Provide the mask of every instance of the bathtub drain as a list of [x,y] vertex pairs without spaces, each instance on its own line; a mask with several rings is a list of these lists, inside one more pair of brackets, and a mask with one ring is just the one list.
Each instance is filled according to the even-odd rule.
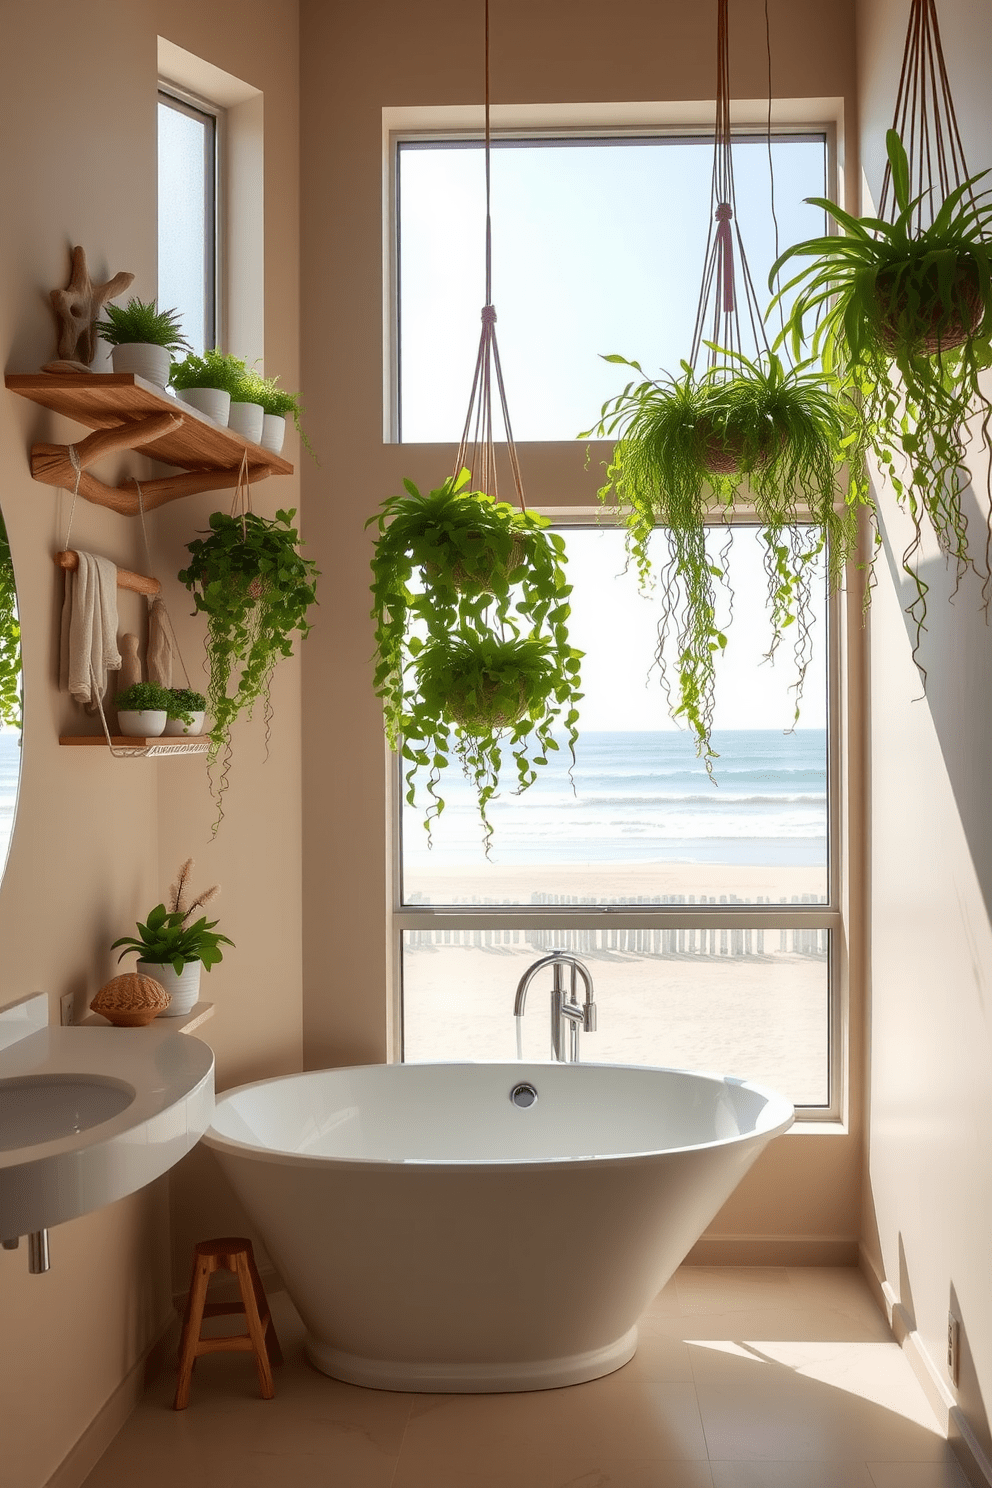
[[536,1088],[528,1082],[522,1082],[513,1087],[510,1094],[511,1103],[521,1108],[527,1108],[536,1103],[538,1096]]

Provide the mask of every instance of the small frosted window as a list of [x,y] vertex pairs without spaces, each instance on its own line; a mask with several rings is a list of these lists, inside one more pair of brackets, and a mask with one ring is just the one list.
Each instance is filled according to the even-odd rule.
[[160,93],[158,109],[158,160],[159,244],[158,307],[179,309],[185,334],[197,354],[216,342],[214,299],[215,257],[214,243],[215,151],[215,121],[213,117]]

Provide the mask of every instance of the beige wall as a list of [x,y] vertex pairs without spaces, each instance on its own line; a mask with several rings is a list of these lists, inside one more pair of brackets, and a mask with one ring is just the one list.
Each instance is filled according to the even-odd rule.
[[[305,1060],[309,1066],[380,1060],[393,1051],[387,990],[389,902],[385,757],[379,708],[371,689],[367,519],[405,476],[435,486],[451,468],[455,449],[382,443],[382,109],[477,104],[482,95],[482,8],[459,0],[336,6],[301,0],[303,327],[303,371],[317,448],[335,452],[327,474],[304,470],[309,532],[323,568],[334,575],[322,598],[322,627],[304,657]],[[620,0],[606,10],[592,0],[499,0],[492,10],[492,80],[496,105],[628,103],[708,99],[713,93],[714,8],[648,0]],[[764,1158],[713,1226],[713,1235],[752,1239],[755,1258],[782,1256],[780,1239],[807,1241],[810,1256],[853,1254],[858,1232],[860,1153],[855,1103],[852,1132],[788,1137]],[[777,91],[784,96],[841,98],[848,124],[853,100],[853,3],[771,0]],[[583,469],[584,448],[576,445],[524,445],[524,478],[532,504],[593,504],[597,471]],[[761,99],[767,85],[761,0],[743,0],[734,8],[734,86],[740,97]],[[310,499],[325,483],[329,499]]]
[[[180,860],[195,856],[197,881],[222,883],[221,926],[238,945],[205,984],[218,1012],[205,1034],[216,1050],[220,1085],[299,1067],[301,1042],[299,663],[281,666],[273,688],[276,717],[266,766],[261,719],[239,730],[225,824],[213,844],[202,760],[116,761],[96,750],[59,749],[59,729],[80,729],[72,707],[56,690],[57,623],[61,585],[50,556],[63,540],[69,499],[29,479],[28,450],[33,440],[71,440],[81,430],[6,392],[0,398],[3,504],[16,570],[23,626],[26,707],[23,779],[14,839],[0,899],[0,1006],[39,989],[49,993],[55,1022],[61,994],[72,988],[82,1006],[115,970],[109,944],[162,896]],[[0,255],[0,333],[6,371],[34,371],[55,352],[48,290],[66,283],[69,245],[84,244],[94,277],[125,268],[136,272],[134,292],[150,299],[156,291],[156,39],[159,33],[263,91],[265,125],[265,368],[298,387],[298,49],[295,4],[248,0],[96,0],[84,17],[66,0],[3,6],[0,65],[2,248]],[[168,1179],[136,1196],[51,1232],[52,1271],[29,1277],[25,1252],[0,1252],[0,1478],[18,1488],[42,1486],[162,1330],[170,1308]],[[152,550],[195,684],[201,664],[202,625],[189,619],[190,598],[172,578],[185,558],[184,543],[227,496],[189,499],[150,518]],[[144,568],[137,524],[80,501],[72,541],[140,570]],[[182,1268],[189,1267],[187,1240],[209,1212],[194,1201],[202,1180],[178,1170],[171,1183]],[[254,487],[256,508],[265,513],[299,502],[296,477]],[[122,629],[141,623],[140,601],[123,597]],[[118,468],[138,472],[149,467],[126,455]],[[112,461],[97,472],[113,479]]]
[[[988,1283],[992,1238],[992,1202],[987,1157],[992,1130],[989,1095],[992,1084],[992,828],[988,784],[992,689],[992,646],[978,581],[970,574],[950,604],[950,583],[943,562],[928,543],[922,571],[931,587],[921,657],[929,677],[923,698],[902,608],[911,596],[898,562],[907,539],[907,523],[884,491],[881,496],[886,546],[871,614],[872,958],[869,1157],[864,1228],[867,1257],[900,1302],[932,1373],[987,1451],[992,1447],[987,1421],[992,1391],[992,1295]],[[986,0],[941,0],[940,14],[945,53],[971,170],[992,165],[989,149],[992,10]],[[906,6],[893,0],[860,0],[861,109],[868,188],[877,199],[904,35]],[[944,1360],[948,1310],[962,1320],[961,1387],[951,1390]],[[986,459],[976,454],[971,464],[975,487],[965,501],[983,552]]]

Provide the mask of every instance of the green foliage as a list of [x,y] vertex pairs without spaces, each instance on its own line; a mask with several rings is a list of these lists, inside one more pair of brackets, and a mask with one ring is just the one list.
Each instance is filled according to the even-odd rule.
[[440,773],[453,753],[476,790],[487,852],[493,834],[486,808],[498,789],[504,747],[509,750],[517,767],[517,793],[523,791],[537,779],[537,767],[546,763],[548,752],[559,750],[554,727],[563,726],[574,761],[581,653],[569,646],[557,647],[546,637],[509,638],[471,631],[435,639],[416,654],[404,722],[403,754],[414,767],[407,775],[407,801],[415,805],[414,773],[421,766],[429,770],[428,790],[432,798],[428,822],[444,808],[436,789]]
[[152,344],[171,350],[189,349],[189,343],[182,333],[179,310],[157,311],[155,299],[147,304],[132,297],[123,308],[108,302],[104,307],[108,319],[97,323],[96,328],[102,338],[112,346],[130,343]]
[[168,716],[170,720],[180,720],[188,727],[192,725],[194,712],[206,712],[207,702],[205,695],[193,690],[172,688],[168,690]]
[[115,698],[115,706],[118,711],[167,711],[171,705],[171,694],[168,690],[156,683],[150,682],[138,682],[121,691]]
[[17,602],[13,567],[5,523],[0,515],[0,723],[20,729],[22,720],[20,625],[17,610]]
[[253,370],[247,369],[240,380],[238,393],[232,395],[243,401],[253,402],[262,406],[266,414],[284,417],[291,416],[303,445],[317,464],[316,457],[301,424],[301,416],[304,411],[298,394],[291,393],[278,386],[278,378],[265,378]]
[[[403,481],[407,494],[390,497],[367,525],[376,524],[377,535],[372,562],[376,654],[373,686],[383,701],[387,737],[392,749],[400,748],[406,763],[407,799],[415,805],[419,771],[428,771],[427,829],[445,804],[435,789],[452,750],[477,786],[487,845],[490,832],[485,809],[498,787],[503,747],[508,749],[517,767],[518,790],[533,782],[535,765],[545,763],[552,725],[560,719],[574,744],[580,654],[568,645],[569,586],[565,574],[564,542],[543,517],[466,489],[470,475],[465,471],[424,496],[411,481]],[[453,718],[440,678],[451,680],[454,661],[495,687],[492,719],[473,731]],[[523,684],[526,715],[513,721],[504,713],[500,667],[513,663],[512,644],[522,645],[515,658],[518,682],[505,685],[519,701]]]
[[773,266],[770,283],[792,259],[811,261],[781,288],[772,305],[795,291],[795,299],[783,334],[797,351],[807,343],[844,395],[859,399],[870,441],[898,496],[913,517],[915,533],[902,562],[916,584],[916,599],[908,611],[916,619],[918,643],[926,612],[926,585],[913,566],[925,513],[945,554],[955,563],[958,579],[973,562],[960,495],[968,484],[966,420],[979,411],[985,445],[992,407],[978,380],[992,361],[992,194],[974,190],[987,172],[973,177],[936,206],[929,227],[920,226],[922,197],[910,197],[908,157],[896,131],[890,130],[886,139],[896,206],[894,221],[852,217],[827,199],[811,199],[833,217],[843,233],[794,244]]
[[195,388],[211,388],[228,392],[231,396],[240,398],[240,389],[248,372],[245,362],[238,357],[220,352],[216,347],[205,351],[202,357],[191,352],[183,360],[172,365],[169,379],[170,385],[180,391]]
[[[604,359],[633,368],[641,377],[604,405],[598,424],[581,437],[617,438],[600,499],[618,504],[628,529],[628,544],[643,591],[654,586],[648,543],[655,528],[663,529],[669,555],[656,583],[662,605],[657,660],[674,717],[688,724],[709,770],[714,754],[710,740],[714,703],[715,659],[727,642],[718,617],[718,595],[723,588],[732,604],[723,550],[714,554],[706,529],[728,519],[738,504],[754,510],[764,543],[771,633],[768,655],[774,654],[785,631],[792,626],[797,719],[804,676],[810,660],[811,583],[825,552],[831,584],[837,587],[857,541],[857,508],[871,502],[863,471],[862,432],[854,402],[837,398],[807,365],[786,369],[774,352],[754,361],[726,352],[728,361],[698,376],[685,361],[680,376],[645,379],[642,366],[616,355]],[[673,691],[666,673],[666,642],[674,638],[677,680]]]
[[160,903],[149,914],[145,923],[137,922],[138,937],[121,937],[112,944],[112,948],[124,947],[118,959],[133,951],[138,953],[139,959],[153,964],[170,965],[179,976],[188,962],[200,961],[206,971],[223,959],[221,944],[233,946],[233,941],[214,931],[218,921],[210,922],[204,917],[190,925],[183,925],[187,915],[180,910],[171,913]]
[[213,719],[207,763],[213,767],[222,751],[225,759],[217,794],[218,804],[226,784],[233,724],[241,713],[251,714],[257,700],[262,697],[267,728],[270,721],[269,686],[277,660],[292,655],[294,630],[305,637],[309,630],[307,611],[316,602],[315,583],[319,573],[314,562],[299,555],[300,536],[292,524],[295,508],[266,519],[252,512],[237,517],[218,512],[210,515],[210,536],[187,543],[192,560],[178,577],[194,595],[196,610],[206,615],[208,631],[206,646],[209,667],[208,706]]

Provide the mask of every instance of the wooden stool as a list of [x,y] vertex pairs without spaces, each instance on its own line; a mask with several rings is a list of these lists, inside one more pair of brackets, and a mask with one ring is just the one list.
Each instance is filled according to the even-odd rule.
[[[270,1363],[282,1363],[282,1355],[249,1240],[238,1236],[199,1242],[195,1245],[190,1289],[186,1304],[179,1350],[179,1368],[174,1410],[185,1409],[189,1402],[192,1373],[196,1359],[203,1354],[225,1351],[250,1351],[254,1353],[262,1397],[270,1400],[275,1394]],[[210,1303],[206,1300],[209,1275],[223,1268],[236,1274],[242,1302]],[[200,1333],[203,1317],[244,1313],[248,1332],[232,1336],[201,1338]]]

